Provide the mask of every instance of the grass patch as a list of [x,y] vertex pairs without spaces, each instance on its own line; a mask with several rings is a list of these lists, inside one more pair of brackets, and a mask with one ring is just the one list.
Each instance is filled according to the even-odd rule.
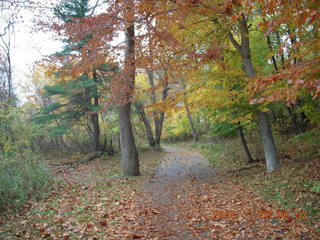
[[142,153],[140,152],[151,151],[159,151],[159,152],[163,151],[162,147],[159,145],[154,146],[156,147],[151,147],[148,145],[141,145],[137,146],[137,148],[138,152]]

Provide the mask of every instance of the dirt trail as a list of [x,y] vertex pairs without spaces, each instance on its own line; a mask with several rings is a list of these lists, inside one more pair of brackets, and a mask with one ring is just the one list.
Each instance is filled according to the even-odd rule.
[[[132,234],[125,239],[150,239],[173,240],[220,239],[297,239],[308,236],[310,230],[296,217],[280,215],[274,207],[267,202],[259,198],[238,183],[227,179],[223,179],[214,172],[208,163],[200,153],[174,147],[163,147],[167,153],[164,157],[160,165],[155,172],[154,176],[146,182],[142,190],[142,194],[135,208],[137,210],[135,220],[127,229]],[[313,239],[313,238],[301,238],[304,239]]]
[[187,205],[188,196],[187,195],[190,191],[190,187],[200,184],[207,183],[213,183],[216,179],[216,175],[207,162],[200,153],[184,149],[168,146],[163,148],[167,153],[162,160],[160,165],[156,170],[154,176],[145,183],[143,190],[144,195],[142,199],[143,204],[151,201],[151,205],[155,215],[152,220],[156,227],[154,229],[161,235],[167,239],[195,239],[191,235],[187,225],[186,227],[187,220],[183,218],[180,214]]

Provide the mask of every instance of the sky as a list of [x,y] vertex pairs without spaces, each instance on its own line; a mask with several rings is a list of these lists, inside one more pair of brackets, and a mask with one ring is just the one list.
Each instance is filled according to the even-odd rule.
[[[14,26],[14,33],[12,37],[12,47],[11,54],[13,69],[13,84],[15,88],[15,92],[18,96],[21,103],[25,102],[27,94],[22,92],[22,86],[28,85],[28,75],[30,74],[35,62],[39,61],[49,55],[61,50],[63,45],[62,41],[54,40],[54,33],[46,32],[36,32],[32,30],[35,26],[34,19],[35,14],[39,19],[39,15],[45,19],[48,19],[53,13],[52,9],[42,9],[40,6],[39,11],[33,9],[29,9],[28,8],[19,10],[17,21]],[[43,6],[52,7],[58,3],[58,0],[52,0],[48,1],[42,0],[33,0]],[[114,40],[112,44],[117,45],[124,40],[123,34],[120,34],[119,38]],[[104,7],[98,7],[95,12],[98,13],[104,10]],[[3,24],[0,18],[0,27],[3,28]],[[93,0],[93,4],[98,0]]]
[[12,58],[13,70],[13,83],[16,88],[15,92],[17,93],[22,103],[25,99],[25,94],[21,90],[21,85],[28,84],[28,76],[35,62],[40,60],[47,55],[49,55],[58,51],[62,49],[62,44],[60,41],[54,40],[54,35],[50,33],[38,32],[32,31],[34,25],[32,12],[29,10],[24,10],[21,12],[22,20],[24,21],[20,21],[15,24],[13,38]]

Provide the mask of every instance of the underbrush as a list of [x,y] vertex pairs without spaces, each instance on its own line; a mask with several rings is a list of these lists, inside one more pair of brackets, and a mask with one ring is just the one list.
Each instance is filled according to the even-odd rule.
[[30,198],[34,198],[38,197],[44,193],[49,187],[53,179],[52,175],[46,166],[38,162],[36,157],[31,153],[24,153],[21,154],[6,156],[1,155],[0,160],[0,212],[10,209],[13,210],[18,209],[26,203]]
[[[129,203],[139,196],[138,194],[145,181],[153,174],[155,169],[158,165],[162,155],[158,150],[143,148],[139,149],[140,169],[142,176],[136,177],[123,177],[121,170],[121,163],[119,155],[111,157],[104,155],[98,159],[80,165],[76,168],[61,172],[56,176],[60,179],[63,179],[65,184],[58,184],[56,191],[51,192],[46,198],[36,202],[17,217],[14,215],[0,216],[0,239],[81,239],[115,239],[111,238],[120,227],[122,220],[128,218],[129,213],[127,207]],[[55,167],[51,169],[54,173],[60,167]]]
[[[320,165],[319,138],[317,133],[311,132],[292,137],[276,135],[275,140],[276,141],[281,162],[281,168],[272,173],[267,173],[264,161],[249,164],[245,162],[245,156],[243,152],[238,138],[216,140],[210,143],[185,143],[184,145],[201,151],[211,163],[216,171],[221,174],[243,183],[258,195],[268,200],[273,202],[282,208],[289,209],[301,209],[306,211],[310,217],[320,218],[320,177],[319,173]],[[253,156],[257,159],[264,159],[261,147],[257,147],[258,136],[249,136],[247,140]]]

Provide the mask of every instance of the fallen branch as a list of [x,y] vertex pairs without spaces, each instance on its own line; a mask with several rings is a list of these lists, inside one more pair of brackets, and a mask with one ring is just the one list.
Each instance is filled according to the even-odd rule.
[[234,170],[227,171],[227,173],[231,173],[238,172],[245,170],[252,169],[252,168],[261,167],[260,165],[256,165],[254,166],[246,167]]
[[73,162],[69,162],[57,163],[50,163],[47,165],[52,166],[57,166],[68,165],[72,165],[70,164],[74,163],[74,160]]
[[93,153],[83,159],[77,161],[64,163],[49,164],[54,166],[65,165],[71,165],[67,167],[59,170],[56,173],[56,174],[62,172],[71,168],[73,168],[83,163],[86,163],[95,159],[103,155],[103,152],[97,152]]

